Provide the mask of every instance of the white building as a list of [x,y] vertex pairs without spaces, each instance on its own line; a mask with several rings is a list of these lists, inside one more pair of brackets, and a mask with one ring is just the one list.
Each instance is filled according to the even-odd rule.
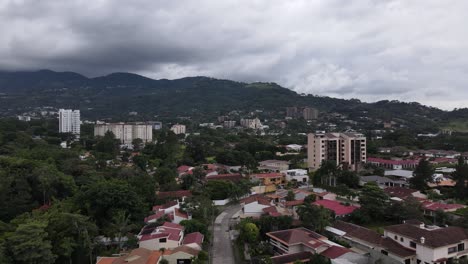
[[80,127],[81,123],[80,118],[80,111],[78,110],[64,109],[60,109],[59,112],[59,132],[62,133],[71,133],[75,135],[80,135]]
[[460,227],[448,227],[442,228],[430,226],[426,226],[422,223],[411,223],[413,222],[390,226],[384,228],[384,237],[387,237],[406,248],[414,250],[416,255],[409,263],[452,263],[456,259],[462,258],[466,259],[468,255],[468,250],[466,250],[468,245],[468,231]]
[[176,124],[172,126],[170,130],[174,132],[176,134],[185,134],[186,132],[186,126],[184,125],[178,124]]
[[285,174],[286,179],[289,183],[289,181],[295,180],[298,182],[307,183],[309,179],[309,177],[307,173],[307,170],[301,169],[292,169],[290,170],[282,171],[283,174]]
[[105,136],[106,132],[111,131],[115,135],[116,139],[118,139],[124,144],[131,144],[133,140],[138,138],[145,142],[152,142],[152,125],[140,123],[128,124],[130,123],[108,123],[104,124],[96,124],[94,128],[94,136]]

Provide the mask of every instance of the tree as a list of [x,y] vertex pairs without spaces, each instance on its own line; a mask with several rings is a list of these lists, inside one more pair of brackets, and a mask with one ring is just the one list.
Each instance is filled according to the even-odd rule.
[[114,159],[117,154],[118,154],[119,148],[119,140],[116,139],[114,134],[110,131],[107,131],[103,137],[99,138],[94,148],[96,153],[95,152],[95,156],[101,159],[107,160]]
[[184,220],[180,222],[180,225],[184,226],[184,232],[187,234],[195,232],[199,232],[203,234],[206,238],[207,237],[208,231],[207,225],[206,225],[199,221],[195,219],[190,219],[192,220]]
[[378,221],[384,218],[387,207],[389,202],[389,198],[387,194],[374,182],[366,183],[363,188],[359,197],[359,202],[361,206],[360,211],[371,219]]
[[426,159],[421,159],[413,174],[415,175],[410,179],[410,182],[411,188],[424,191],[423,190],[427,189],[427,183],[431,181],[432,181],[432,177],[434,173],[434,170],[430,164]]
[[336,186],[337,181],[337,177],[339,170],[335,162],[331,161],[324,160],[321,165],[319,169],[314,173],[313,182],[314,185],[321,185]]
[[240,236],[243,241],[247,243],[253,243],[257,242],[259,235],[259,230],[257,226],[253,223],[245,223],[242,227],[241,229]]
[[464,158],[460,156],[456,167],[456,171],[452,175],[455,181],[456,181],[455,192],[455,196],[460,199],[464,199],[468,196],[468,192],[467,188],[466,183],[468,180],[468,164],[465,163]]
[[310,204],[316,201],[316,196],[315,194],[312,194],[308,195],[308,196],[304,198],[304,203],[306,204]]
[[310,204],[304,204],[299,206],[297,210],[297,214],[299,215],[299,219],[302,221],[303,225],[315,231],[323,232],[324,228],[329,225],[331,220],[331,216],[330,211],[322,206],[317,206]]
[[308,263],[311,264],[327,264],[331,263],[330,260],[323,256],[319,254],[314,254],[310,259]]
[[288,190],[286,198],[286,201],[291,201],[295,200],[295,195],[293,191],[292,190]]
[[43,221],[34,220],[19,225],[14,232],[7,235],[7,239],[13,258],[16,263],[54,263],[57,256],[52,253],[52,248],[51,241],[47,237],[47,233],[45,230],[47,226],[47,222]]

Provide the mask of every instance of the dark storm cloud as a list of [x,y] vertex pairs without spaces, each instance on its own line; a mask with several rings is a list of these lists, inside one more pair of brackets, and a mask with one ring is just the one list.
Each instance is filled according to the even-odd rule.
[[468,1],[391,1],[369,0],[356,1],[328,0],[280,1],[261,0],[253,1],[148,1],[144,0],[128,1],[80,1],[36,1],[32,0],[14,1],[0,1],[0,69],[49,69],[75,71],[93,76],[119,71],[135,72],[155,78],[172,78],[201,75],[245,81],[273,81],[299,92],[361,99],[369,101],[387,99],[413,100],[445,108],[466,106],[468,93],[466,89],[468,59],[465,55],[468,48],[468,35],[464,26],[468,21],[465,12],[468,8]]

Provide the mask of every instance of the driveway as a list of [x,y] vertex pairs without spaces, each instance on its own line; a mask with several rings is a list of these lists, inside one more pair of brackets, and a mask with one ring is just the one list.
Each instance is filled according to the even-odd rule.
[[213,239],[212,255],[212,259],[211,263],[216,264],[235,264],[235,259],[234,259],[232,243],[229,233],[229,222],[233,215],[241,209],[240,205],[234,205],[225,209],[222,213],[218,215],[214,222]]

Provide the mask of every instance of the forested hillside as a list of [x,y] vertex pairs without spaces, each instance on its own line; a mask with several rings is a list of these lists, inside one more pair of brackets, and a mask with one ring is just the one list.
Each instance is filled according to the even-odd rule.
[[415,103],[406,103],[395,101],[381,101],[374,103],[365,103],[356,99],[348,100],[311,95],[302,95],[273,83],[246,83],[202,77],[190,77],[173,80],[155,80],[129,73],[115,73],[102,77],[88,78],[76,73],[44,70],[35,72],[0,72],[0,93],[2,93],[0,108],[0,116],[10,116],[22,113],[34,108],[48,106],[80,109],[84,118],[106,118],[123,119],[132,111],[138,112],[140,119],[151,120],[156,116],[182,116],[201,117],[208,119],[233,110],[252,111],[257,109],[272,112],[274,117],[284,117],[283,110],[289,106],[312,106],[323,112],[338,112],[353,117],[363,116],[385,120],[398,119],[411,126],[441,126],[451,120],[458,120],[468,117],[468,111],[464,110],[449,112]]

